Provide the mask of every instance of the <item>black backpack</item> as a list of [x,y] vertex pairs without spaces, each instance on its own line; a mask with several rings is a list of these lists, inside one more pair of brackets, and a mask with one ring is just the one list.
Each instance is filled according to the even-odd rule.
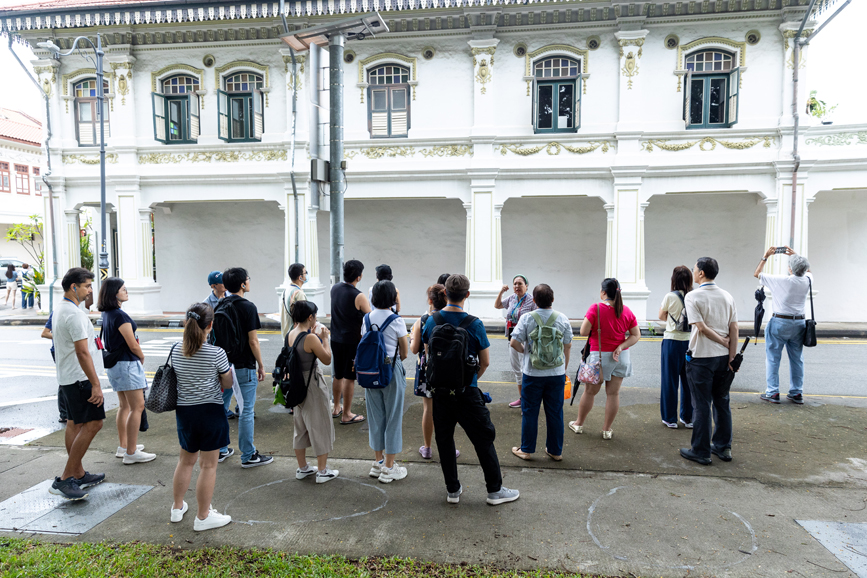
[[682,332],[690,332],[691,330],[688,319],[687,310],[685,306],[685,302],[684,298],[679,291],[673,291],[681,301],[682,305],[682,312],[679,320],[675,320],[675,330]]
[[297,349],[310,333],[305,331],[297,337],[292,348],[288,343],[288,333],[284,341],[284,345],[275,363],[275,367],[272,373],[275,396],[275,404],[280,403],[287,408],[294,408],[303,402],[306,398],[310,381],[315,370],[315,361],[305,382],[300,357],[297,353]]
[[467,315],[457,327],[445,321],[440,312],[434,312],[433,315],[436,325],[431,333],[428,344],[428,355],[426,373],[428,390],[435,396],[444,395],[455,395],[463,392],[470,385],[479,369],[478,359],[469,353],[470,336],[467,330],[478,318]]
[[214,317],[212,333],[214,340],[214,344],[220,347],[225,351],[230,362],[232,362],[242,355],[247,341],[247,336],[242,334],[239,314],[234,304],[240,298],[234,295],[230,295],[219,302],[214,312]]

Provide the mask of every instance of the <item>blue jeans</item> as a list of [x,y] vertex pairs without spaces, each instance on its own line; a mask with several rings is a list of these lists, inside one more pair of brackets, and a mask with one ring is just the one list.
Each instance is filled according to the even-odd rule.
[[406,383],[405,370],[399,358],[396,362],[390,383],[386,388],[365,389],[365,397],[369,430],[369,446],[375,451],[383,451],[387,454],[398,454],[402,452],[402,423]]
[[23,291],[21,292],[22,302],[22,308],[33,307],[34,305],[34,293],[26,293]]
[[678,389],[681,393],[681,402],[680,417],[682,421],[688,424],[693,422],[693,413],[692,402],[686,375],[686,361],[685,356],[690,342],[670,339],[663,339],[661,350],[661,398],[660,402],[661,420],[670,423],[677,423],[677,413]]
[[256,392],[258,384],[257,373],[255,369],[236,368],[235,369],[243,400],[243,409],[238,419],[239,445],[242,463],[247,461],[257,452],[254,442],[254,406],[256,399]]
[[803,342],[806,324],[805,320],[790,320],[772,317],[768,323],[765,330],[766,360],[766,379],[767,383],[766,394],[771,395],[779,393],[779,369],[783,347],[786,347],[790,365],[791,383],[789,390],[790,395],[802,395],[803,387],[804,368],[803,361]]
[[522,413],[521,450],[528,453],[535,453],[538,430],[538,419],[540,407],[544,401],[547,430],[546,447],[548,452],[554,456],[562,455],[564,432],[563,410],[565,383],[565,375],[538,377],[523,374],[522,379],[521,402]]

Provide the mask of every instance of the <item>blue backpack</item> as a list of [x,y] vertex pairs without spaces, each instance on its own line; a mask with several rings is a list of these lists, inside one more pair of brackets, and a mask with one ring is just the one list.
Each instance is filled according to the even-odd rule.
[[386,388],[390,383],[398,353],[399,347],[396,347],[394,357],[390,359],[386,354],[386,347],[383,332],[392,321],[400,317],[396,314],[391,314],[381,326],[370,325],[369,314],[365,314],[364,320],[366,331],[358,344],[355,362],[355,367],[358,383],[362,388]]

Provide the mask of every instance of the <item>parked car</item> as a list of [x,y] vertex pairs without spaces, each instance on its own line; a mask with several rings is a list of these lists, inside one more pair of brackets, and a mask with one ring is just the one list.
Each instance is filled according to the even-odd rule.
[[[24,263],[20,259],[8,257],[0,257],[0,268],[3,268],[0,272],[0,289],[6,289],[6,283],[5,270],[10,263],[16,267],[16,274]],[[17,282],[19,290],[22,288],[22,282],[20,277]]]

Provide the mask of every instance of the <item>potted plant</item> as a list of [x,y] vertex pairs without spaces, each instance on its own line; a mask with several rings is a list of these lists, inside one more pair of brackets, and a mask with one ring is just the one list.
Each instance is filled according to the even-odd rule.
[[807,112],[821,121],[823,125],[830,125],[833,121],[825,119],[836,109],[837,105],[828,106],[826,102],[817,98],[817,91],[810,91],[810,95],[807,101]]

